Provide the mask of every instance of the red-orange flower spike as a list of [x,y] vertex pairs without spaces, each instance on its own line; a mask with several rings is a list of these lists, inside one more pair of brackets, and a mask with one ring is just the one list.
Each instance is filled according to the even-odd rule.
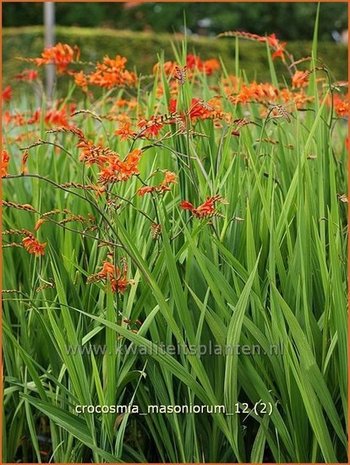
[[20,73],[15,76],[15,79],[25,81],[33,81],[37,79],[38,77],[38,73],[36,70],[30,69],[25,69],[24,71]]
[[177,182],[177,178],[175,174],[176,173],[174,173],[170,171],[166,171],[165,174],[164,181],[163,179],[162,185],[169,186],[170,184],[174,184]]
[[125,181],[129,179],[134,175],[138,175],[139,173],[138,166],[142,153],[141,149],[135,149],[128,154],[124,160],[120,160],[119,154],[117,154],[108,158],[105,166],[101,169],[99,177],[100,181],[105,184],[106,183],[122,181]]
[[8,152],[6,150],[2,150],[1,163],[1,177],[4,177],[8,175],[8,167],[10,159]]
[[214,72],[220,69],[220,64],[218,60],[214,58],[210,59],[203,62],[203,69],[206,75],[212,75],[213,73]]
[[75,84],[83,90],[83,92],[88,92],[88,76],[85,75],[83,71],[78,72],[74,73],[74,78]]
[[21,166],[21,174],[23,174],[27,173],[27,163],[29,155],[29,151],[27,150],[25,150],[22,157]]
[[5,101],[3,102],[10,101],[12,97],[12,89],[10,85],[8,85],[2,92],[2,100]]
[[176,174],[170,171],[166,171],[164,177],[164,179],[160,185],[156,186],[144,186],[139,189],[137,193],[141,196],[144,196],[145,194],[154,192],[163,193],[167,191],[170,191],[170,184],[174,184],[178,181],[177,180]]
[[106,260],[102,263],[102,270],[98,273],[89,277],[87,282],[95,282],[102,281],[109,282],[111,286],[112,291],[114,292],[123,294],[132,283],[133,285],[133,281],[128,279],[127,275],[128,271],[127,263],[124,260],[121,267],[116,266],[112,263]]
[[284,60],[284,56],[286,43],[284,42],[282,43],[277,39],[275,34],[270,34],[272,35],[267,36],[266,40],[268,44],[274,51],[273,55],[272,53],[272,58],[280,57],[283,61]]
[[131,128],[131,124],[128,120],[127,122],[123,123],[118,130],[115,131],[115,135],[120,136],[120,138],[122,141],[127,139],[135,135],[134,131]]
[[296,71],[292,77],[292,84],[293,88],[300,88],[305,86],[308,84],[308,80],[310,72],[308,71]]
[[80,154],[79,160],[90,166],[93,164],[97,164],[98,166],[102,166],[112,157],[120,157],[117,153],[108,148],[106,148],[101,145],[95,145],[92,141],[88,140],[81,136],[79,143],[77,145],[78,148],[82,149],[81,156]]
[[335,93],[333,102],[334,106],[334,109],[337,115],[341,117],[349,116],[350,114],[350,97],[346,96],[342,98],[340,95],[336,94]]
[[21,240],[24,247],[30,254],[34,254],[37,257],[44,255],[45,251],[46,243],[41,243],[31,234],[29,234]]
[[189,70],[192,70],[197,69],[200,71],[204,71],[205,74],[210,75],[215,71],[219,69],[220,69],[220,65],[217,59],[210,59],[203,62],[200,58],[199,56],[190,54],[186,56],[186,65]]
[[125,69],[125,65],[127,61],[127,59],[118,55],[113,59],[107,56],[105,56],[102,63],[97,63],[95,71],[89,75],[89,83],[91,84],[110,89],[116,86],[121,86],[125,85],[130,86],[134,86],[137,81],[136,74]]
[[197,207],[194,207],[193,204],[187,201],[182,201],[180,205],[182,209],[189,210],[195,217],[200,218],[210,217],[218,213],[215,208],[215,204],[218,202],[225,203],[225,201],[220,195],[216,195],[208,198],[205,202]]
[[67,44],[58,43],[55,46],[47,48],[43,51],[40,58],[33,59],[29,60],[37,64],[37,66],[40,66],[48,64],[55,64],[58,73],[63,74],[67,69],[70,63],[74,62],[79,60],[80,54],[80,49],[76,46],[72,47]]
[[164,124],[157,119],[158,118],[154,116],[153,115],[151,119],[147,121],[148,120],[143,119],[139,121],[138,126],[141,130],[142,131],[142,135],[146,137],[146,138],[151,137],[156,137],[164,126]]
[[268,36],[262,36],[246,32],[238,31],[232,31],[219,34],[219,36],[227,36],[240,37],[245,39],[254,40],[260,42],[264,42],[268,44],[274,51],[272,58],[280,57],[284,61],[285,48],[286,44],[285,42],[281,43],[277,38],[275,34],[272,34]]
[[75,106],[70,109],[66,109],[68,108],[64,105],[61,109],[53,108],[48,110],[46,114],[44,119],[46,124],[49,126],[58,126],[69,127],[69,113],[71,113],[75,110]]
[[204,119],[209,118],[212,113],[212,110],[210,106],[206,104],[203,100],[197,98],[193,98],[191,102],[191,106],[189,111],[188,114],[191,120],[192,119],[197,119],[195,118]]

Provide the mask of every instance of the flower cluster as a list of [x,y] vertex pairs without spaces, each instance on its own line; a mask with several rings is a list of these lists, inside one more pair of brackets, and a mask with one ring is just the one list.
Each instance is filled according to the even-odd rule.
[[155,192],[156,193],[164,193],[171,190],[170,186],[173,184],[176,184],[177,180],[177,176],[173,172],[169,171],[165,171],[163,180],[159,185],[155,186],[145,186],[141,187],[138,191],[139,196],[143,196],[146,194]]
[[[130,207],[141,213],[148,223],[152,238],[162,242],[162,209],[178,205],[187,212],[190,221],[194,218],[201,220],[222,216],[218,207],[228,202],[219,194],[211,196],[197,206],[190,201],[195,189],[183,189],[182,180],[188,175],[195,188],[196,172],[188,174],[197,161],[202,164],[202,152],[210,126],[215,141],[217,128],[224,128],[222,135],[224,144],[243,147],[237,140],[241,135],[241,129],[249,124],[261,125],[259,118],[281,117],[291,121],[290,113],[304,108],[314,98],[306,91],[312,71],[301,71],[292,65],[289,85],[279,87],[267,82],[248,82],[234,75],[215,76],[221,65],[216,59],[202,60],[198,55],[190,54],[185,57],[183,66],[173,60],[154,66],[155,73],[152,98],[147,101],[149,88],[136,89],[137,75],[126,68],[127,59],[119,55],[112,58],[107,56],[95,64],[80,62],[79,48],[60,43],[43,51],[41,57],[27,60],[39,66],[54,63],[59,74],[64,74],[74,80],[75,84],[88,94],[84,100],[90,107],[78,110],[72,99],[54,102],[50,108],[21,112],[11,109],[3,113],[4,125],[11,125],[6,132],[14,134],[13,138],[17,143],[21,137],[19,127],[24,127],[26,135],[31,134],[26,126],[34,126],[39,140],[23,149],[22,161],[16,158],[16,148],[13,152],[13,166],[17,166],[23,176],[27,175],[27,163],[30,149],[45,143],[53,145],[58,152],[65,144],[41,139],[42,125],[52,134],[63,133],[75,136],[73,144],[83,165],[89,168],[87,178],[68,180],[60,180],[55,186],[73,194],[75,189],[96,195],[96,206],[104,220],[112,210],[121,214]],[[37,232],[47,221],[68,229],[67,223],[74,222],[85,229],[77,231],[84,236],[87,230],[91,238],[98,241],[98,247],[107,247],[115,252],[122,245],[116,242],[113,219],[108,218],[106,222],[114,234],[108,235],[102,221],[95,221],[67,210],[56,209],[43,213],[28,204],[16,204],[7,201],[6,205],[38,215],[33,231],[18,230],[23,237],[21,242],[11,243],[38,257],[45,255],[46,244],[36,238]],[[120,262],[109,254],[98,272],[88,278],[88,282],[109,283],[113,292],[123,294],[133,282],[128,277],[128,268],[124,259]],[[234,31],[223,35],[245,38],[266,44],[271,48],[273,58],[279,57],[286,64],[285,59],[291,57],[285,50],[286,44],[279,41],[274,34],[264,36]],[[329,101],[338,117],[350,115],[349,97],[333,94]],[[88,114],[99,122],[88,126],[89,133],[75,125],[73,118],[82,114]],[[130,87],[119,91],[117,96],[111,92],[103,92],[103,100],[94,102],[89,86],[97,86],[110,91],[117,87]],[[38,71],[26,69],[15,77],[19,81],[34,81],[38,79]],[[3,150],[1,157],[1,177],[7,177],[10,160],[8,151]],[[170,221],[172,234],[168,236],[173,240],[183,233],[177,222]],[[268,133],[256,140],[273,144],[281,143]],[[12,99],[12,90],[9,85],[2,91],[3,102]],[[178,192],[188,192],[179,203],[174,185],[180,183]],[[208,76],[205,92],[200,92],[203,75]],[[209,222],[215,230],[221,219],[217,218]],[[186,81],[190,79],[191,96],[187,95]],[[156,165],[156,157],[164,155],[162,165]],[[139,178],[125,186],[120,184],[135,177]],[[196,195],[200,196],[203,186],[200,182]],[[192,142],[198,154],[198,158],[192,154]],[[163,195],[174,188],[175,196]],[[157,154],[153,161],[147,158],[152,152]],[[174,160],[167,156],[169,148]],[[105,141],[112,137],[113,145]],[[63,219],[55,217],[62,214],[66,215]],[[191,144],[185,144],[189,137]]]
[[12,97],[12,89],[10,85],[9,85],[5,87],[5,88],[2,92],[2,101],[5,102],[10,101]]
[[126,69],[127,58],[117,55],[114,59],[107,56],[104,57],[102,63],[97,63],[94,71],[89,74],[84,74],[83,70],[74,74],[75,82],[86,93],[89,84],[108,89],[118,86],[134,86],[137,82],[136,74]]
[[32,59],[26,59],[34,63],[38,66],[49,64],[54,64],[56,67],[58,73],[61,74],[66,73],[70,64],[79,60],[80,54],[80,49],[76,46],[72,47],[67,44],[59,43],[52,47],[45,48],[41,55],[41,57]]
[[15,76],[15,79],[21,81],[34,81],[39,78],[37,77],[39,76],[37,71],[32,69],[25,69],[20,73]]
[[88,283],[99,282],[109,283],[111,287],[112,292],[123,294],[127,289],[133,282],[132,280],[128,279],[128,268],[127,264],[125,260],[122,261],[121,266],[115,266],[111,261],[105,260],[102,264],[101,271],[93,275],[89,276]]
[[[220,69],[220,64],[218,60],[214,58],[202,61],[202,59],[197,55],[191,54],[186,55],[186,65],[182,68],[177,62],[171,61],[166,61],[163,65],[163,70],[166,76],[169,76],[183,83],[186,77],[191,78],[194,74],[199,72],[205,74],[209,76]],[[153,72],[156,73],[159,71],[159,62],[153,67]]]
[[[138,165],[142,155],[142,149],[135,149],[128,153],[123,160],[118,153],[100,144],[96,144],[92,141],[86,138],[82,131],[78,128],[70,128],[67,130],[78,137],[77,147],[81,150],[79,160],[88,166],[95,165],[99,167],[99,182],[103,184],[129,180],[133,176],[139,174]],[[63,127],[58,129],[54,132],[67,132],[66,128]]]
[[[264,105],[293,103],[297,108],[301,108],[307,103],[313,100],[313,97],[308,95],[301,89],[295,92],[287,88],[278,89],[278,88],[269,83],[258,83],[254,81],[246,84],[244,83],[235,91],[227,96],[233,104],[241,104],[258,103]],[[303,79],[298,75],[294,81],[294,87],[302,87],[306,82],[307,75]]]
[[279,57],[284,61],[286,52],[285,47],[287,42],[280,42],[274,33],[266,36],[261,36],[257,34],[250,33],[241,31],[231,31],[220,34],[219,33],[219,37],[237,37],[250,40],[256,41],[262,43],[267,43],[272,50],[273,51],[272,56],[273,59]]
[[342,96],[339,94],[335,94],[333,98],[333,101],[334,109],[336,113],[339,117],[343,117],[350,116],[350,100],[349,96]]
[[200,218],[204,218],[211,217],[218,214],[218,213],[215,207],[216,203],[220,202],[222,203],[226,203],[225,199],[220,195],[216,195],[208,198],[205,202],[197,207],[194,207],[193,204],[186,200],[182,201],[180,207],[185,210],[189,210],[195,217]]
[[36,239],[32,233],[28,232],[27,231],[27,235],[22,239],[22,243],[24,247],[28,252],[29,253],[34,255],[37,257],[44,255],[45,251],[46,243],[41,243]]
[[100,172],[99,177],[99,181],[103,184],[121,181],[125,181],[129,179],[133,176],[139,174],[138,165],[142,155],[142,150],[138,149],[134,149],[122,160],[118,154],[108,157],[105,163]]
[[75,104],[60,104],[59,102],[55,102],[53,106],[47,110],[43,110],[40,108],[36,109],[33,113],[29,114],[24,112],[14,112],[10,113],[9,111],[4,112],[3,117],[4,123],[7,125],[11,124],[14,126],[20,126],[35,125],[42,121],[43,121],[48,128],[58,126],[62,126],[68,128],[71,126],[70,119],[76,108]]
[[2,150],[1,159],[1,177],[4,177],[8,175],[8,167],[10,159],[8,152],[6,150]]

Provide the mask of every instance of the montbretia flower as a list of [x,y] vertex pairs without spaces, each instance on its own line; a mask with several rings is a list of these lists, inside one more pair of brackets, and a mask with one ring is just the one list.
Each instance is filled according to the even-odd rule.
[[212,217],[218,213],[215,207],[216,202],[227,203],[223,197],[219,195],[214,195],[216,196],[208,197],[205,202],[197,207],[194,207],[193,204],[185,200],[180,203],[180,207],[185,210],[189,210],[195,217],[200,218]]
[[60,108],[52,108],[47,111],[44,117],[45,124],[49,126],[59,126],[68,127],[70,126],[69,119],[76,109],[76,106],[73,104],[68,106],[64,105]]
[[[186,56],[186,64],[184,67],[180,67],[177,63],[172,61],[168,61],[164,62],[163,67],[163,71],[166,76],[172,77],[182,85],[185,81],[188,74],[190,78],[197,71],[203,72],[207,75],[211,75],[215,71],[220,70],[220,64],[218,60],[214,58],[202,61],[200,57],[191,53]],[[153,72],[155,75],[159,71],[160,63],[157,63],[153,68]]]
[[38,73],[36,70],[30,69],[25,69],[25,70],[15,76],[15,79],[22,81],[33,81],[37,79],[38,77]]
[[176,174],[170,171],[166,171],[164,175],[164,178],[161,184],[157,186],[145,186],[141,187],[138,191],[138,195],[143,196],[148,193],[156,192],[159,193],[163,193],[167,191],[170,191],[170,185],[172,184],[176,184],[177,180]]
[[292,77],[292,84],[293,88],[300,88],[306,86],[308,83],[310,72],[308,71],[296,71]]
[[164,123],[158,119],[154,116],[149,120],[143,119],[139,121],[138,126],[140,129],[142,133],[142,135],[148,138],[156,137],[164,126]]
[[280,57],[284,61],[284,56],[286,52],[285,48],[286,44],[285,42],[282,43],[279,41],[274,33],[267,36],[261,36],[257,34],[250,33],[242,31],[231,31],[220,34],[219,33],[219,37],[237,37],[245,39],[253,40],[259,42],[266,42],[273,51],[272,58]]
[[272,58],[280,57],[283,61],[284,60],[285,48],[286,44],[285,42],[281,43],[277,38],[275,34],[274,33],[268,36],[267,36],[265,40],[268,44],[274,51],[272,55]]
[[104,184],[108,183],[121,181],[125,181],[129,179],[133,176],[139,174],[138,166],[142,153],[141,149],[135,149],[127,155],[124,160],[121,160],[118,154],[107,158],[106,164],[101,168],[99,175],[99,181]]
[[83,90],[83,92],[88,92],[88,76],[83,73],[85,72],[81,71],[73,74],[75,84]]
[[346,96],[342,97],[340,95],[336,94],[335,93],[333,101],[334,109],[337,115],[341,117],[345,117],[350,115],[350,98]]
[[132,280],[128,279],[128,268],[127,264],[125,260],[122,261],[121,266],[115,266],[112,262],[105,260],[102,265],[101,271],[87,278],[89,283],[96,282],[106,282],[110,283],[111,289],[113,292],[123,294],[131,284],[133,284]]
[[8,175],[8,167],[10,159],[8,152],[6,150],[2,150],[1,161],[1,177],[4,177]]
[[186,63],[187,69],[191,70],[196,69],[203,72],[207,75],[211,75],[216,70],[220,69],[220,65],[218,61],[219,60],[214,59],[206,60],[207,61],[202,61],[199,56],[191,54],[189,54],[186,58]]
[[88,75],[88,83],[104,88],[110,89],[116,86],[133,86],[136,84],[137,80],[136,74],[125,69],[127,59],[118,55],[113,59],[107,56],[105,56],[102,63],[97,63],[95,71]]
[[214,58],[206,60],[203,63],[203,70],[207,76],[211,75],[216,71],[220,69],[220,64],[218,60]]
[[8,85],[2,92],[2,99],[4,102],[9,101],[11,100],[12,96],[12,89],[10,85]]
[[122,124],[121,125],[118,130],[116,130],[114,134],[121,137],[119,138],[122,140],[126,140],[131,137],[133,137],[136,135],[134,131],[132,130],[130,121],[127,121]]
[[31,234],[29,234],[21,240],[24,247],[30,254],[34,254],[37,257],[44,255],[45,251],[46,243],[41,243]]
[[208,104],[202,100],[197,98],[192,98],[191,105],[191,106],[188,112],[188,116],[189,116],[191,120],[196,119],[206,119],[211,117],[213,110],[213,108]]
[[77,145],[78,148],[82,150],[79,159],[79,160],[83,162],[88,166],[95,164],[99,166],[103,166],[111,157],[118,156],[118,154],[110,149],[102,146],[103,145],[93,143],[91,140],[88,140],[83,137],[80,140]]
[[259,83],[254,82],[242,85],[238,93],[228,97],[230,101],[235,104],[243,104],[248,103],[253,101],[261,103],[267,102],[270,103],[277,100],[279,96],[279,90],[275,87],[269,83]]
[[39,58],[31,59],[27,60],[34,62],[38,66],[49,64],[53,64],[57,66],[56,67],[58,74],[62,74],[66,72],[68,67],[70,63],[78,61],[80,56],[80,49],[76,46],[72,47],[67,44],[58,43],[55,46],[46,48],[44,50]]

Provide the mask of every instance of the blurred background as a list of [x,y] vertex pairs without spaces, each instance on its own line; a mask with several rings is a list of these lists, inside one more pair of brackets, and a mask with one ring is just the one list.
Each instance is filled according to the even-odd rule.
[[[234,57],[234,39],[217,39],[216,35],[221,32],[232,30],[246,31],[263,35],[275,33],[279,39],[289,42],[287,48],[297,60],[310,54],[317,4],[312,3],[166,3],[132,1],[121,3],[73,3],[55,3],[55,40],[80,45],[83,59],[99,60],[105,54],[113,55],[120,54],[128,58],[130,67],[136,65],[139,72],[150,73],[160,50],[164,50],[166,59],[173,59],[171,41],[181,40],[185,31],[189,39],[189,48],[194,47],[203,59],[221,56],[229,70]],[[3,3],[3,71],[5,83],[24,65],[14,57],[23,56],[38,57],[44,45],[43,18],[43,4],[34,2],[28,3]],[[331,68],[335,79],[347,80],[347,3],[321,3],[319,30],[319,54],[322,61]],[[245,69],[248,77],[263,80],[269,75],[266,62],[266,51],[264,47],[253,42],[241,41],[240,50],[241,67]]]

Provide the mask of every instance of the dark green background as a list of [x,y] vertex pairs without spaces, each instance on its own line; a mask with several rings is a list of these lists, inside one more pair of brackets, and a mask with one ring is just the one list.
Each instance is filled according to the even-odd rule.
[[[122,3],[73,3],[56,3],[56,21],[58,25],[90,27],[104,27],[135,30],[153,30],[157,32],[171,32],[178,31],[184,26],[184,17],[188,28],[194,32],[205,32],[213,34],[233,29],[238,29],[260,34],[268,34],[274,32],[286,40],[308,40],[312,39],[313,27],[318,3],[222,3],[218,2],[208,3],[146,3],[131,8]],[[42,12],[43,8],[41,3],[4,3],[3,8],[3,26],[8,27],[43,24]],[[320,40],[332,41],[331,31],[340,31],[347,28],[347,3],[322,3],[319,27],[319,34]],[[198,21],[204,18],[210,18],[211,24],[207,31],[199,31]]]

